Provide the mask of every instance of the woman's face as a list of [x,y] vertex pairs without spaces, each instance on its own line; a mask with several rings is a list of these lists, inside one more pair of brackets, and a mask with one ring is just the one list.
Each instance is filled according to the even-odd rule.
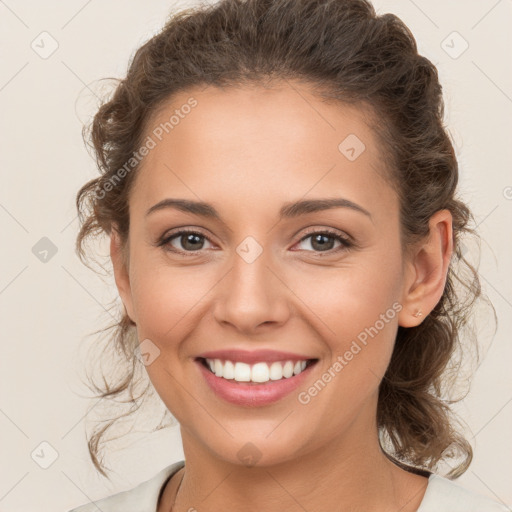
[[[146,153],[130,197],[129,269],[124,277],[118,268],[115,278],[129,315],[135,321],[148,374],[162,400],[181,425],[185,450],[195,449],[233,463],[276,464],[327,446],[361,447],[374,432],[378,387],[390,360],[397,329],[405,310],[400,313],[404,291],[410,284],[403,265],[399,231],[399,206],[396,192],[380,177],[386,162],[378,151],[375,137],[358,109],[325,104],[298,84],[279,83],[279,88],[195,89],[178,94],[151,121],[146,133]],[[228,378],[214,375],[203,362],[208,354],[210,359],[229,360],[235,365],[217,363]],[[299,360],[315,360],[301,374],[280,378],[280,372],[290,371],[290,359],[295,370],[303,368]],[[187,201],[191,208],[169,206],[147,211],[167,199]],[[322,208],[321,200],[340,201],[332,208]],[[232,378],[234,369],[240,382]]]

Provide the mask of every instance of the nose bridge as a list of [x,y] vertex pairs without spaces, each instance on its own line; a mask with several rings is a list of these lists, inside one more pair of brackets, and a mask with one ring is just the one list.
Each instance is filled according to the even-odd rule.
[[219,322],[228,322],[243,330],[250,330],[263,323],[275,322],[279,323],[284,321],[288,313],[286,288],[274,274],[277,272],[273,268],[273,258],[270,250],[265,248],[252,237],[247,237],[237,248],[233,255],[231,271],[224,277],[221,292],[216,300],[215,316]]

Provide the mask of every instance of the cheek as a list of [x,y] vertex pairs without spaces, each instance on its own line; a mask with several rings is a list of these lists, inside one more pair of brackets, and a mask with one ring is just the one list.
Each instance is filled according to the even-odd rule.
[[289,276],[290,286],[298,297],[302,298],[311,311],[324,325],[324,332],[331,338],[337,339],[342,342],[355,337],[366,328],[371,326],[387,313],[387,319],[396,323],[396,303],[400,296],[401,271],[399,258],[386,258],[386,254],[377,255],[375,251],[375,255],[358,260],[356,256],[339,268],[319,269],[312,272],[299,272]]
[[140,336],[166,341],[176,336],[178,332],[182,335],[188,324],[197,318],[197,312],[209,290],[213,287],[214,283],[213,277],[206,267],[197,266],[181,267],[174,267],[157,259],[141,255],[141,259],[134,261],[131,279],[131,286],[133,302],[138,322],[138,327],[141,331]]
[[[309,416],[320,419],[311,426],[317,428],[320,421],[327,436],[334,435],[345,428],[364,410],[371,416],[376,403],[376,395],[391,358],[398,326],[398,316],[401,306],[395,299],[393,291],[395,283],[382,281],[380,285],[363,284],[365,278],[358,279],[355,270],[348,279],[341,276],[325,285],[321,294],[317,288],[310,291],[309,297],[317,297],[312,307],[321,319],[322,327],[316,327],[317,332],[321,329],[323,341],[328,353],[318,373],[318,379],[311,383],[311,387],[299,390],[299,403],[305,406]],[[340,414],[332,414],[336,410]]]
[[[321,333],[328,355],[326,365],[343,391],[338,397],[342,402],[349,397],[364,396],[369,394],[377,388],[390,360],[398,327],[398,314],[402,307],[398,301],[400,286],[400,258],[375,253],[375,256],[366,258],[360,263],[346,266],[317,273],[313,275],[303,274],[300,279],[294,279],[297,284],[294,290],[299,297],[306,297],[307,306],[311,311],[310,318],[315,324],[315,330]],[[339,387],[335,383],[331,389]],[[336,360],[340,363],[333,367]]]
[[187,267],[176,268],[150,257],[142,255],[132,267],[132,294],[134,307],[137,317],[137,332],[139,340],[149,339],[157,346],[159,351],[153,362],[145,367],[153,386],[163,402],[180,423],[186,425],[190,423],[190,419],[197,415],[197,404],[184,389],[183,384],[189,377],[190,366],[183,364],[192,349],[183,341],[196,328],[203,314],[201,307],[207,293],[213,286],[205,272],[198,267]]

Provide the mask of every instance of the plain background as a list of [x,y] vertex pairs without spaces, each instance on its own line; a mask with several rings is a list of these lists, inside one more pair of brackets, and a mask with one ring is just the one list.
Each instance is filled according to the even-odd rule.
[[[45,1],[0,0],[1,67],[0,74],[1,132],[0,173],[0,217],[2,241],[0,284],[0,307],[2,339],[0,406],[0,510],[14,512],[67,510],[78,505],[132,487],[183,456],[177,427],[150,434],[134,432],[119,445],[125,449],[109,452],[107,462],[117,473],[110,483],[95,472],[86,449],[84,414],[92,402],[81,380],[84,372],[86,336],[112,320],[104,306],[118,295],[112,279],[102,278],[81,264],[73,249],[78,226],[74,202],[78,188],[97,173],[93,159],[87,152],[81,139],[81,127],[94,112],[96,83],[103,77],[122,77],[133,51],[160,29],[170,12],[196,3],[155,0],[89,0]],[[484,289],[496,307],[499,327],[484,361],[476,373],[470,393],[458,409],[469,425],[475,454],[473,465],[459,480],[461,484],[512,506],[511,470],[512,380],[510,371],[512,316],[512,155],[511,134],[512,106],[511,37],[512,7],[511,0],[376,0],[374,4],[379,13],[392,12],[402,18],[416,36],[420,51],[438,67],[446,103],[446,122],[456,147],[461,169],[461,193],[473,209],[483,241],[480,274]],[[490,317],[480,320],[482,341],[489,342],[493,333]],[[50,249],[46,263],[36,255],[43,246]],[[107,256],[108,245],[99,248]],[[53,44],[59,47],[48,56]]]

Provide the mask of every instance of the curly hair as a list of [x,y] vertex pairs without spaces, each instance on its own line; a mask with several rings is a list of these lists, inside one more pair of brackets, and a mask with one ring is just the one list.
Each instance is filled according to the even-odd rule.
[[[414,36],[398,17],[390,13],[378,15],[369,0],[222,0],[216,3],[186,9],[171,15],[162,29],[134,53],[125,78],[117,81],[113,94],[104,100],[82,136],[94,151],[100,175],[82,186],[76,198],[80,226],[75,251],[86,265],[84,242],[95,235],[110,234],[115,223],[125,250],[129,229],[128,196],[140,162],[136,159],[152,117],[175,93],[197,86],[235,87],[260,84],[273,78],[308,83],[323,101],[369,108],[375,134],[386,159],[387,177],[399,196],[402,251],[428,234],[430,217],[441,208],[450,210],[453,220],[453,254],[441,300],[419,326],[407,328],[399,326],[390,363],[379,389],[377,420],[382,450],[399,466],[434,471],[442,461],[455,463],[447,477],[456,478],[468,468],[474,452],[462,432],[461,421],[449,406],[460,399],[447,399],[461,369],[462,354],[469,353],[477,336],[469,328],[469,320],[477,297],[485,300],[475,265],[468,261],[463,236],[480,240],[475,228],[469,227],[474,218],[468,206],[456,196],[458,164],[449,135],[443,125],[444,105],[437,70],[430,60],[419,54]],[[102,375],[102,384],[93,386],[98,398],[113,400],[128,392],[131,412],[139,406],[137,400],[151,389],[149,385],[135,398],[133,394],[141,380],[138,375],[136,327],[123,310],[115,322],[102,330],[114,330],[103,345],[104,353],[117,357],[117,374]],[[98,455],[102,437],[120,417],[109,421],[88,438],[89,453],[97,470],[106,477],[103,464]],[[462,331],[468,329],[463,343]]]

